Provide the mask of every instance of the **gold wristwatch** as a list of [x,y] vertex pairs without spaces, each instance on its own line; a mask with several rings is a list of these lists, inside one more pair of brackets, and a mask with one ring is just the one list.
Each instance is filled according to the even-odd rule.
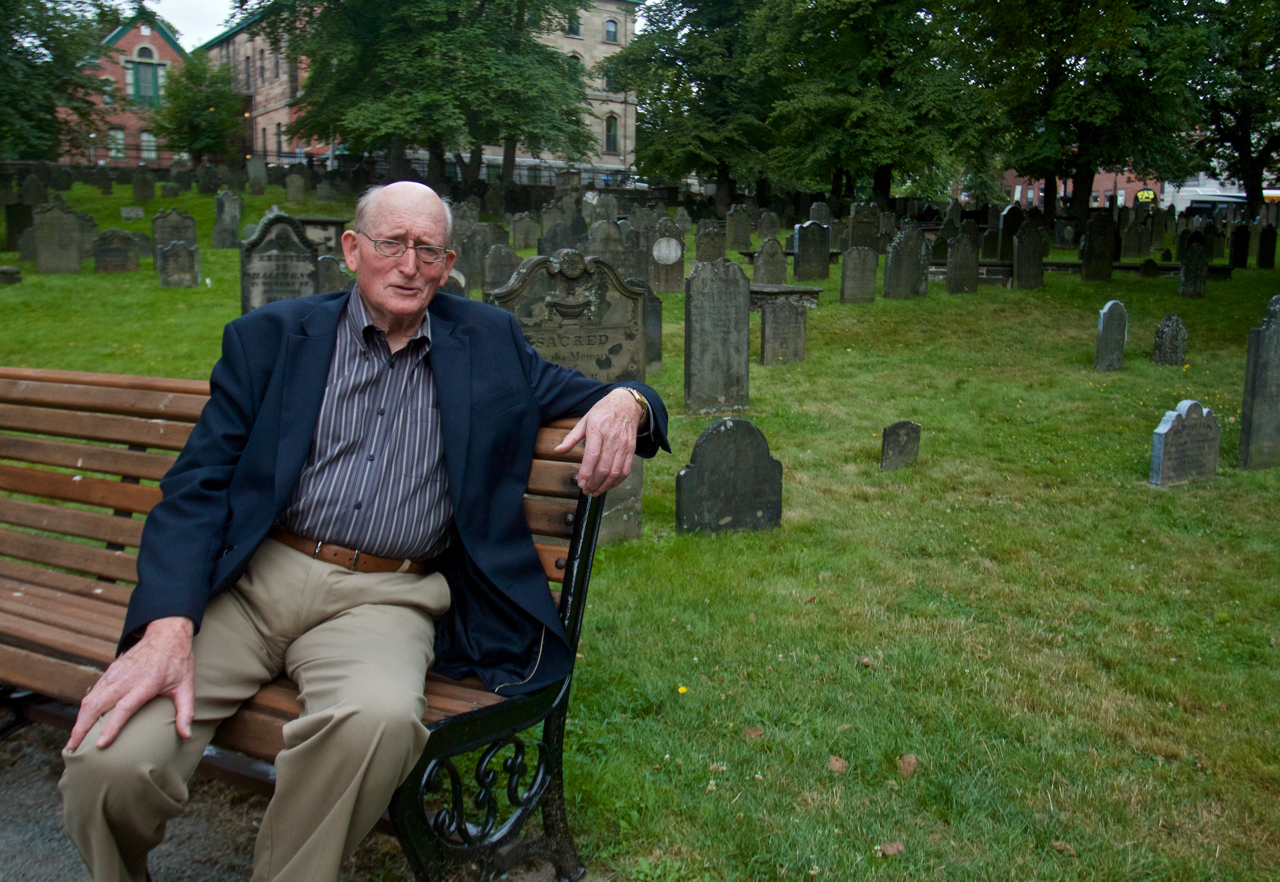
[[639,427],[642,428],[646,425],[649,417],[650,409],[647,400],[643,395],[633,388],[629,387],[621,387],[626,391],[632,395],[642,408],[643,413]]

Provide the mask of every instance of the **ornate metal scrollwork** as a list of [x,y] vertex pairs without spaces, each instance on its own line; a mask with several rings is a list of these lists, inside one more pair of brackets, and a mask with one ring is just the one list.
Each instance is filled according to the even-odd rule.
[[[466,800],[462,777],[450,756],[430,762],[424,777],[424,793],[444,793],[446,805],[428,817],[428,826],[441,843],[450,848],[477,849],[499,844],[519,830],[538,802],[549,781],[544,755],[545,749],[541,742],[537,743],[538,757],[528,785],[522,788],[522,782],[529,770],[525,760],[525,745],[519,737],[512,735],[489,744],[477,761],[474,777],[477,790],[471,801],[480,815],[479,823],[467,821]],[[505,787],[507,804],[514,811],[500,824],[499,792]],[[502,761],[501,772],[489,767],[508,746],[513,753]],[[501,780],[502,774],[506,776],[505,786]]]

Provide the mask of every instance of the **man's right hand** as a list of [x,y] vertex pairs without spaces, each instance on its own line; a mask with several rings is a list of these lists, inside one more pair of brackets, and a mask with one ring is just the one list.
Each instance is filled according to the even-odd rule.
[[78,716],[65,749],[74,751],[103,713],[112,712],[96,742],[96,747],[101,749],[110,745],[129,718],[152,698],[165,695],[173,700],[176,711],[175,727],[180,738],[190,738],[194,710],[194,660],[192,652],[194,625],[188,617],[174,616],[155,620],[149,623],[141,640],[111,664],[81,703]]

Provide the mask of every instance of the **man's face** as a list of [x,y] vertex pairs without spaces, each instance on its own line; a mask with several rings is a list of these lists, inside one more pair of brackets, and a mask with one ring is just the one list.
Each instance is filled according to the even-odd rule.
[[[348,231],[343,234],[342,243],[347,267],[355,272],[358,285],[375,324],[384,327],[416,319],[420,321],[432,297],[447,278],[456,257],[451,251],[443,260],[433,263],[423,262],[412,248],[418,245],[444,246],[446,232],[445,207],[429,188],[407,182],[390,185],[379,193],[366,229],[360,233]],[[376,250],[373,239],[391,240],[409,246],[400,257],[387,257]]]

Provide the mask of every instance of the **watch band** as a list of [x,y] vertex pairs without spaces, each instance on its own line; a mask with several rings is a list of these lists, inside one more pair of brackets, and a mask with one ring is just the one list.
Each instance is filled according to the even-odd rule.
[[647,400],[643,395],[633,388],[629,387],[621,387],[633,396],[636,401],[641,405],[643,411],[641,423],[643,425],[648,418],[650,413],[650,409]]

